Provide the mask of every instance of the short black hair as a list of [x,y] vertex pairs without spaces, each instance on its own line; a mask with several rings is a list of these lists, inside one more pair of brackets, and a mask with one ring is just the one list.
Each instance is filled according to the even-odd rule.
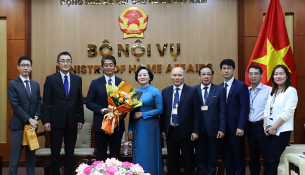
[[140,68],[136,71],[135,75],[135,79],[138,83],[138,79],[137,78],[140,71],[140,70],[144,69],[148,71],[148,74],[150,78],[149,84],[151,84],[152,79],[153,81],[154,76],[150,69],[147,68],[143,66],[139,67]]
[[234,70],[235,68],[235,62],[231,59],[224,59],[220,64],[220,69],[222,69],[223,65],[225,65],[232,66]]
[[58,63],[60,58],[60,57],[64,55],[68,55],[71,59],[71,63],[72,61],[72,57],[69,52],[65,51],[63,52],[62,52],[58,55],[57,60]]
[[251,65],[248,70],[248,74],[249,72],[250,67],[251,68],[258,69],[261,75],[263,72],[263,71],[261,67],[262,66],[256,65]]
[[30,61],[30,62],[32,66],[32,59],[28,56],[21,56],[18,60],[18,64],[19,66],[22,60],[26,60]]
[[101,61],[101,65],[103,66],[105,61],[107,60],[107,59],[112,61],[114,64],[115,67],[116,65],[116,60],[113,56],[109,55],[108,55],[104,57],[103,57]]
[[208,66],[204,66],[200,67],[199,71],[199,75],[201,75],[201,70],[205,68],[207,68],[211,69],[212,73],[213,76],[214,74],[214,69],[213,71],[212,67]]

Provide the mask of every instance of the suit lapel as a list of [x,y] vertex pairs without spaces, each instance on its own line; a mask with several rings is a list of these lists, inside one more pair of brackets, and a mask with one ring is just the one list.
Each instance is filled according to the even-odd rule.
[[184,84],[181,94],[178,104],[178,108],[180,106],[183,100],[186,95],[188,90],[188,86],[185,84]]
[[214,84],[211,84],[210,91],[207,99],[206,104],[209,104],[210,101],[214,95],[215,91],[216,93],[215,86]]
[[230,89],[228,96],[227,103],[227,107],[228,107],[233,93],[236,87],[236,82],[235,77],[232,83],[232,87]]
[[[57,77],[57,81],[61,90],[62,90],[64,97],[67,98],[66,95],[66,94],[63,82],[60,72],[59,71],[56,75]],[[70,76],[70,82],[72,78],[71,77],[71,73]],[[70,84],[71,86],[71,81]]]
[[[70,88],[69,93],[70,94],[71,91],[72,92],[73,92],[72,89],[73,91],[75,87],[76,89],[76,84],[74,74],[70,73],[69,72],[70,76]],[[71,96],[69,95],[68,94],[68,98]]]
[[30,101],[31,99],[25,87],[23,82],[22,81],[20,77],[18,77],[17,80],[18,84],[24,92],[28,98]]
[[118,86],[121,82],[122,80],[119,78],[115,76],[115,86]]
[[166,95],[168,100],[170,100],[169,103],[171,107],[172,110],[173,106],[173,85],[170,89],[169,87],[169,91]]
[[198,84],[196,88],[200,97],[198,98],[200,98],[201,106],[203,106],[203,100],[202,95],[201,84],[199,84],[199,86]]

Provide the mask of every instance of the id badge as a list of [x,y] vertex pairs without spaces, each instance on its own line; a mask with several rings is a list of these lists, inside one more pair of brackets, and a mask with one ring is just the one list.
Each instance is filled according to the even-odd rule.
[[254,108],[250,108],[250,113],[254,113]]
[[207,111],[208,110],[208,106],[201,106],[201,111]]
[[178,112],[177,108],[173,108],[172,113],[173,114],[177,114]]

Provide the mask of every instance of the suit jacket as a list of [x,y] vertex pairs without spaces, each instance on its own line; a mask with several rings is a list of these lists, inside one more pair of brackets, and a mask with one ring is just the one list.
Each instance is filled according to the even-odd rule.
[[[280,132],[291,131],[293,130],[294,124],[294,115],[295,111],[298,101],[298,97],[296,89],[291,86],[287,88],[285,92],[279,93],[273,105],[273,111],[272,109],[273,115],[272,113],[273,121],[275,122],[280,118],[281,118],[286,122],[280,126],[281,128]],[[269,93],[269,95],[266,106],[265,105],[264,117],[267,117],[267,120],[270,116],[270,106],[274,95],[274,93],[272,97]]]
[[[183,87],[178,104],[178,119],[179,129],[180,135],[184,138],[190,138],[192,133],[199,133],[199,117],[195,115],[196,106],[195,105],[195,100],[194,95],[198,93],[194,93],[196,89],[192,87],[185,84],[184,83]],[[173,103],[173,94],[174,90],[172,85],[162,90],[163,102],[163,112],[160,119],[161,125],[161,133],[165,132],[165,133],[167,137],[168,131],[169,129]]]
[[[201,117],[199,117],[200,125],[200,134],[204,134],[206,128],[208,136],[211,137],[216,137],[218,132],[219,131],[226,132],[226,96],[224,88],[220,86],[213,84],[211,84],[211,85],[208,97],[206,101],[205,105],[208,106],[208,110],[206,111],[196,110],[197,113],[199,111],[199,114],[195,114]],[[197,107],[195,108],[200,109],[204,105],[203,102],[201,84],[194,86],[197,90],[198,95],[196,95],[198,102],[196,102]]]
[[[86,100],[86,107],[94,112],[94,116],[93,129],[94,131],[103,132],[103,130],[101,129],[103,118],[104,120],[104,116],[101,112],[102,109],[107,108],[108,108],[107,94],[106,87],[106,80],[104,76],[102,76],[92,81],[90,86],[89,89]],[[119,127],[116,127],[115,130],[119,129],[125,131],[125,128],[124,119],[119,120]],[[115,86],[117,86],[121,83],[122,79],[118,78],[120,77],[115,76]]]
[[20,77],[19,77],[14,80],[8,83],[8,98],[13,111],[13,113],[9,128],[12,129],[24,130],[24,124],[29,124],[28,120],[31,118],[35,119],[35,115],[36,116],[40,119],[41,109],[41,103],[40,88],[39,83],[33,80],[30,80],[31,92],[31,98],[29,95]]
[[[236,132],[237,128],[242,129],[246,131],[248,130],[247,123],[249,116],[250,108],[250,104],[249,93],[247,85],[245,83],[234,78],[233,83],[232,81],[232,86],[230,89],[227,101],[226,115],[227,119],[226,118],[228,129],[232,134],[236,134]],[[220,86],[224,88],[224,83],[221,83]]]
[[66,121],[68,121],[70,129],[78,126],[78,123],[84,123],[84,111],[83,107],[82,86],[82,80],[80,76],[70,73],[70,88],[69,93],[67,98],[62,78],[60,72],[58,72],[51,75],[47,76],[44,86],[43,100],[42,123],[50,123],[52,127],[60,128],[64,128],[66,125]]

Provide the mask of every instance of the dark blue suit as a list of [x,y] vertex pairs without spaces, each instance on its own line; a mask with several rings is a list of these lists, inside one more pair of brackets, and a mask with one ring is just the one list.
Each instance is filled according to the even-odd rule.
[[[94,112],[93,129],[95,135],[95,139],[97,150],[97,160],[101,160],[105,161],[107,157],[107,148],[109,142],[110,150],[110,157],[118,158],[120,149],[122,136],[125,129],[124,119],[119,120],[119,127],[116,127],[113,134],[109,135],[104,132],[101,128],[104,116],[101,112],[101,110],[108,107],[107,95],[106,88],[106,80],[104,76],[96,79],[92,81],[87,95],[86,102],[86,107]],[[122,79],[115,76],[115,86],[117,86],[121,83]]]
[[161,124],[161,132],[166,134],[167,140],[168,162],[169,174],[175,175],[180,174],[179,160],[180,154],[180,148],[182,153],[184,164],[185,174],[191,174],[194,168],[194,148],[193,143],[194,142],[190,141],[192,133],[199,133],[199,118],[195,114],[195,102],[194,93],[196,89],[185,84],[184,85],[179,99],[178,106],[178,123],[179,127],[170,127],[170,122],[172,110],[173,102],[173,96],[174,90],[172,85],[162,90],[163,102],[163,113],[160,118]]
[[217,155],[219,144],[219,140],[216,138],[219,131],[226,132],[226,96],[224,88],[215,84],[211,84],[210,90],[205,105],[209,107],[207,111],[201,111],[199,107],[204,106],[202,94],[201,84],[194,86],[197,90],[198,95],[195,96],[197,101],[197,107],[196,114],[199,110],[199,114],[200,128],[200,134],[195,146],[196,147],[196,151],[197,175],[205,175],[203,174],[211,175],[216,175],[217,159]]
[[[237,128],[242,129],[246,132],[248,130],[247,125],[250,107],[249,101],[249,92],[246,84],[238,80],[234,79],[228,95],[227,102],[226,117],[227,115],[227,131],[222,144],[221,145],[222,152],[224,161],[226,166],[226,175],[233,175],[237,172],[237,175],[245,175],[245,163],[244,146],[245,136],[240,137],[236,136]],[[224,87],[224,83],[221,83],[220,86]]]

